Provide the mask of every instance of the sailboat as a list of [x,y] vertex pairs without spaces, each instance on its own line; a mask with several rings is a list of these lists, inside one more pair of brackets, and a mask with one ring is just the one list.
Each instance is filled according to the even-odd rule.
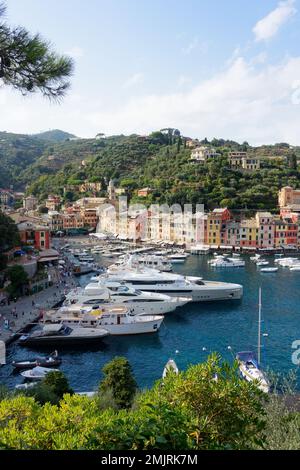
[[165,366],[163,371],[162,378],[164,378],[166,377],[168,373],[174,373],[178,376],[179,370],[176,364],[176,363],[173,359],[169,359]]
[[261,287],[259,290],[259,309],[258,332],[258,343],[257,360],[253,351],[245,351],[237,353],[236,359],[237,359],[239,365],[239,369],[242,377],[249,382],[257,381],[258,387],[262,392],[268,393],[270,390],[270,386],[267,379],[265,374],[260,367],[261,351]]

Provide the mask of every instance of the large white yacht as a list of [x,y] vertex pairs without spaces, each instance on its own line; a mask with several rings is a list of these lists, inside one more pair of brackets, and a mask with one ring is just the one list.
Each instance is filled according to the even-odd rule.
[[44,316],[43,322],[60,323],[71,328],[78,327],[99,330],[103,331],[104,328],[110,335],[127,335],[149,333],[157,332],[159,329],[164,318],[162,315],[131,315],[128,309],[123,306],[117,306],[112,309],[104,309],[97,307],[93,307],[81,314],[74,312],[63,312],[61,309],[57,311],[47,312]]
[[128,286],[140,289],[146,291],[161,293],[176,297],[180,296],[191,297],[191,300],[196,302],[201,301],[211,301],[240,299],[243,293],[243,289],[242,285],[222,282],[204,280],[199,277],[184,276],[179,274],[162,272],[152,269],[123,269],[119,267],[110,267],[105,274],[91,278],[92,281],[98,281],[104,279],[109,279],[110,281],[125,282]]
[[133,314],[138,314],[142,311],[146,314],[165,314],[173,311],[178,307],[182,306],[191,301],[191,297],[171,297],[167,295],[154,292],[145,292],[128,286],[121,283],[103,279],[102,282],[88,284],[85,288],[78,288],[74,289],[67,294],[63,306],[72,308],[74,310],[77,306],[78,309],[93,305],[112,304],[116,304],[127,306]]

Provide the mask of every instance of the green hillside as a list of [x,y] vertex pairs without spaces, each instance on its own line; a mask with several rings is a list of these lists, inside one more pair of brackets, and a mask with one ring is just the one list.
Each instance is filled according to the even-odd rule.
[[[191,150],[186,147],[186,139],[178,134],[170,138],[167,133],[155,132],[148,136],[123,135],[94,139],[65,140],[61,142],[52,142],[35,137],[0,133],[0,159],[2,168],[0,186],[12,184],[36,195],[42,200],[51,192],[59,193],[68,200],[73,200],[79,196],[79,185],[85,181],[102,183],[102,191],[98,195],[105,195],[109,179],[114,179],[116,185],[125,189],[128,196],[133,202],[154,203],[203,203],[209,209],[219,206],[227,206],[233,209],[276,209],[278,190],[285,185],[296,187],[300,185],[300,168],[297,164],[297,158],[300,158],[300,147],[291,149],[286,143],[254,148],[245,143],[241,144],[230,140],[214,139],[209,143],[205,138],[202,143],[217,148],[220,157],[208,160],[205,164],[193,163],[190,158]],[[228,152],[233,150],[246,150],[261,157],[261,169],[250,173],[233,170],[228,163]],[[146,198],[138,198],[136,189],[149,186],[154,191]]]
[[68,133],[57,129],[53,130],[51,130],[32,135],[33,138],[37,138],[41,140],[45,140],[49,142],[61,142],[65,141],[69,139],[75,138],[77,137],[73,134]]
[[0,163],[1,167],[0,176],[0,187],[7,188],[12,185],[16,188],[19,189],[23,187],[22,176],[24,171],[36,161],[43,153],[45,149],[45,143],[37,139],[33,139],[26,135],[22,135],[0,132]]

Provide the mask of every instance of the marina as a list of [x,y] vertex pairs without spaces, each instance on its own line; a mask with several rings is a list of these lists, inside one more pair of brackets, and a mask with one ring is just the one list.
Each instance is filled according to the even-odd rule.
[[[297,338],[299,320],[298,297],[299,274],[273,261],[280,258],[268,257],[271,266],[279,267],[278,271],[265,276],[247,255],[240,258],[246,263],[244,269],[212,269],[208,262],[214,258],[210,256],[189,256],[184,263],[174,264],[174,274],[164,273],[164,275],[184,274],[190,278],[202,278],[214,282],[228,282],[243,285],[243,297],[239,300],[187,303],[164,316],[164,320],[157,334],[115,336],[109,335],[98,341],[80,346],[71,346],[65,350],[57,348],[62,361],[60,368],[67,376],[71,385],[78,390],[94,390],[99,381],[101,367],[115,356],[126,356],[132,365],[140,387],[150,386],[157,380],[170,357],[175,360],[179,370],[185,370],[189,364],[194,364],[206,360],[210,352],[216,351],[232,363],[238,351],[256,350],[257,344],[257,326],[258,288],[262,286],[263,298],[263,311],[261,361],[264,370],[271,369],[276,372],[287,373],[292,369],[297,370],[291,360],[292,352],[291,345]],[[0,381],[12,388],[22,383],[22,376],[13,373],[12,361],[25,361],[37,354],[37,349],[23,348],[16,341],[7,347],[6,365],[0,368]],[[79,277],[81,288],[90,284],[92,274]],[[38,353],[47,355],[53,351],[53,346],[39,346]]]

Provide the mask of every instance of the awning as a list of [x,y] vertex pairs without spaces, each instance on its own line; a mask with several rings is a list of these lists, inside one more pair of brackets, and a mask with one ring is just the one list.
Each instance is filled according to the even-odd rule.
[[233,249],[233,246],[227,245],[220,245],[220,249]]
[[250,250],[254,251],[255,250],[256,252],[257,248],[253,246],[250,247],[244,246],[243,247],[242,246],[243,250]]

